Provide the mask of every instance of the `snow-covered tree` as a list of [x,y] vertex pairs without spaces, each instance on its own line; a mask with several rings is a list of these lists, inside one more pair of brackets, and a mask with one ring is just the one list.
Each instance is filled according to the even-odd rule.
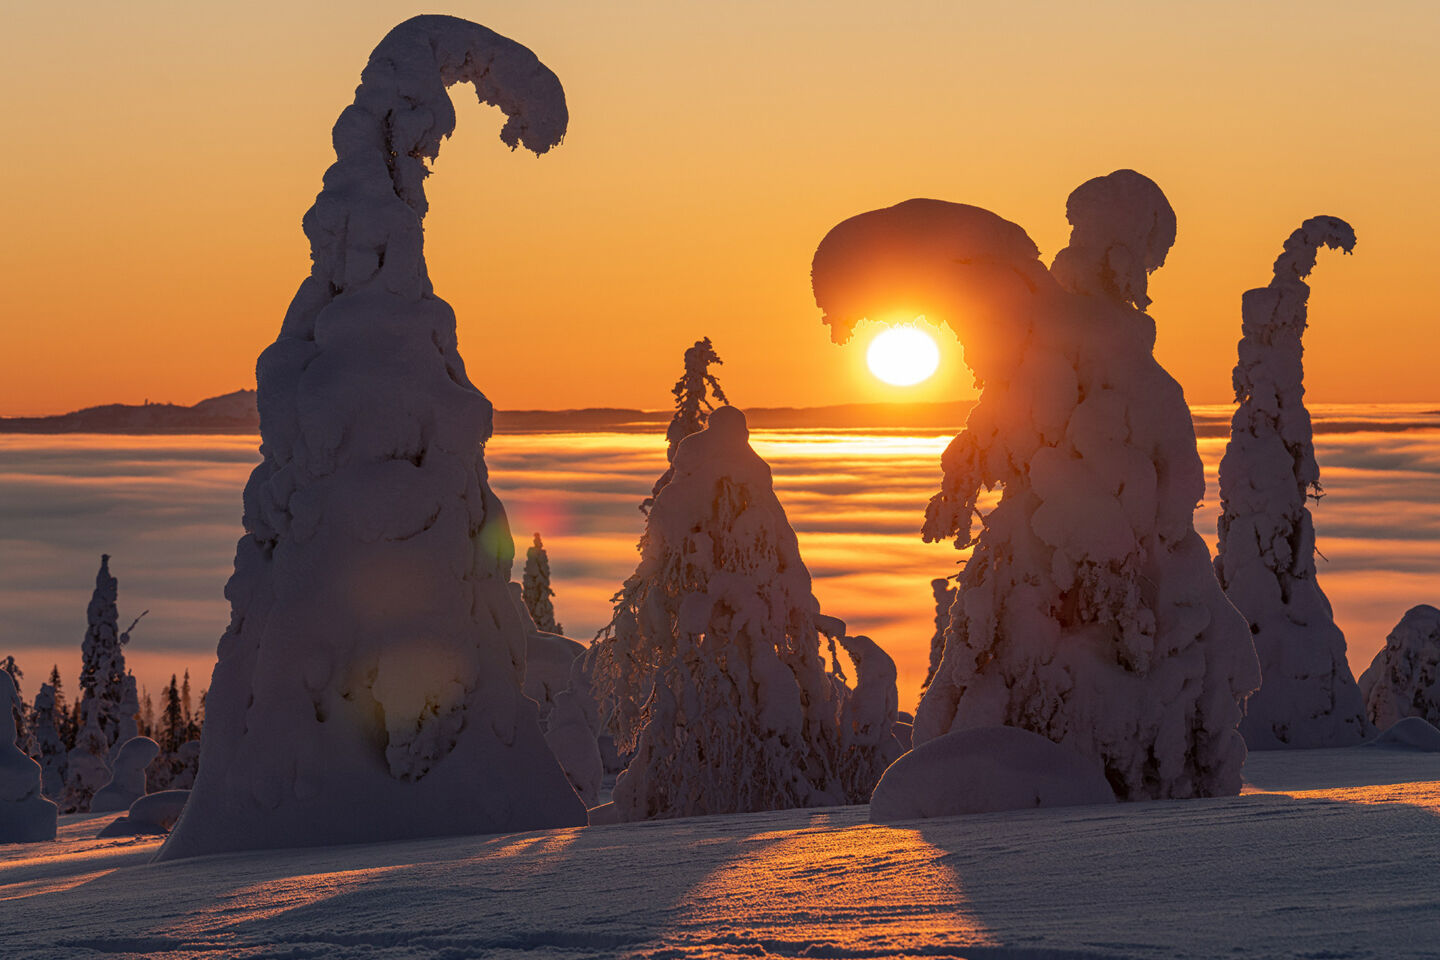
[[[673,387],[675,411],[667,428],[667,461],[672,463],[679,445],[686,437],[703,429],[715,407],[710,398],[720,405],[729,403],[715,375],[710,372],[710,365],[723,365],[708,336],[694,343],[684,354],[684,371]],[[649,497],[643,501],[640,510],[647,513],[653,503],[655,496],[674,474],[671,465],[656,482]]]
[[332,134],[337,157],[304,221],[313,267],[296,294],[276,341],[260,356],[257,371],[263,458],[245,488],[245,530],[226,592],[233,609],[210,687],[198,778],[184,814],[159,856],[167,859],[246,847],[292,846],[585,824],[585,811],[544,742],[533,703],[521,694],[526,637],[508,587],[514,547],[502,505],[488,484],[483,448],[492,430],[493,406],[466,376],[451,308],[433,293],[423,254],[424,177],[456,118],[446,87],[464,81],[507,115],[500,139],[542,154],[560,142],[569,119],[560,82],[528,49],[477,24],[446,16],[418,16],[399,25],[378,44]]
[[1419,717],[1440,728],[1440,610],[1423,603],[1408,610],[1387,637],[1386,643],[1360,678],[1358,683],[1369,721],[1382,730],[1407,717]]
[[956,590],[951,584],[950,578],[934,578],[931,582],[934,610],[934,629],[930,642],[927,672],[921,687],[922,695],[932,682],[941,662],[945,643],[945,635],[950,617],[950,611],[956,595]]
[[877,647],[855,644],[857,671],[866,699],[847,714],[845,688],[826,673],[819,634],[843,638],[843,623],[820,615],[795,535],[774,493],[769,466],[750,448],[744,414],[732,407],[720,407],[710,415],[706,429],[685,438],[674,454],[672,479],[659,490],[647,518],[639,565],[617,596],[613,620],[586,654],[595,694],[621,749],[636,754],[615,785],[614,800],[618,819],[628,820],[811,806],[866,799],[884,765],[848,772],[842,769],[845,752],[884,741],[894,720],[894,666]]
[[23,670],[17,664],[13,656],[7,655],[0,663],[0,672],[6,673],[11,679],[16,694],[11,705],[12,719],[16,729],[15,740],[16,746],[29,757],[36,753],[36,746],[22,693]]
[[1221,511],[1215,571],[1230,600],[1249,621],[1261,667],[1262,685],[1249,699],[1239,728],[1250,749],[1334,747],[1359,743],[1369,732],[1359,691],[1346,658],[1346,643],[1316,578],[1314,526],[1306,498],[1322,495],[1309,414],[1304,404],[1302,336],[1307,325],[1308,277],[1322,245],[1350,252],[1356,242],[1352,228],[1336,217],[1309,218],[1287,239],[1268,286],[1247,291],[1242,298],[1242,333],[1233,378],[1238,406],[1232,421],[1232,433],[1219,469]]
[[523,602],[539,631],[563,636],[563,629],[555,618],[552,597],[556,594],[552,588],[549,560],[540,535],[537,531],[533,536],[532,546],[528,547],[522,585]]
[[[118,626],[118,582],[108,569],[109,555],[102,555],[95,588],[88,609],[88,628],[82,644],[81,692],[79,702],[81,727],[93,721],[106,739],[105,753],[122,741],[122,725],[138,711],[138,701],[132,704],[133,678],[128,681],[123,649],[140,617],[123,633]],[[92,701],[95,706],[90,715],[85,712]]]
[[53,840],[56,834],[58,808],[42,795],[42,772],[40,766],[15,744],[17,732],[13,724],[11,706],[21,702],[19,693],[9,672],[0,669],[0,844]]
[[[1162,265],[1175,236],[1174,214],[1159,187],[1134,171],[1120,171],[1080,185],[1066,203],[1072,238],[1048,271],[1022,228],[978,207],[920,199],[859,215],[835,227],[817,248],[812,274],[816,298],[838,343],[848,339],[857,321],[905,314],[948,324],[964,347],[965,360],[982,392],[962,432],[944,452],[942,488],[927,508],[924,536],[974,548],[958,579],[940,666],[919,705],[913,732],[916,746],[952,730],[1008,725],[1028,729],[1101,762],[1119,797],[1133,799],[1235,794],[1246,749],[1237,729],[1242,701],[1260,680],[1247,625],[1222,594],[1192,516],[1205,488],[1191,417],[1180,387],[1154,360],[1155,324],[1147,314],[1147,274]],[[1000,488],[999,505],[981,515],[979,495]]]
[[68,764],[68,748],[65,742],[62,730],[65,720],[63,705],[59,700],[55,687],[48,683],[42,684],[35,698],[33,712],[33,727],[37,750],[37,760],[41,767],[44,795],[53,799],[62,796]]

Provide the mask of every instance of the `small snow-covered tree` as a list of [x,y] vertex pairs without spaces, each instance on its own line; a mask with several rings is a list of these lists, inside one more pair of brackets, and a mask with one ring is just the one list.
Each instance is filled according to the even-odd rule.
[[33,715],[33,726],[37,749],[36,760],[41,765],[43,790],[46,796],[55,799],[62,795],[68,763],[68,750],[61,729],[65,721],[62,704],[58,699],[55,687],[48,683],[41,685],[34,702]]
[[1345,641],[1316,577],[1314,527],[1306,499],[1322,495],[1309,415],[1304,403],[1302,337],[1307,325],[1308,277],[1322,245],[1351,252],[1355,242],[1353,230],[1342,220],[1325,216],[1308,219],[1286,240],[1269,285],[1246,292],[1242,299],[1243,332],[1233,378],[1238,406],[1232,420],[1232,433],[1219,469],[1221,509],[1215,571],[1228,597],[1249,622],[1261,668],[1262,686],[1249,699],[1239,728],[1250,749],[1337,747],[1359,743],[1369,732],[1358,687],[1347,662]]
[[[672,463],[679,445],[685,438],[705,428],[710,413],[716,408],[710,397],[718,404],[728,404],[727,399],[717,377],[709,371],[711,365],[720,366],[723,362],[714,349],[710,340],[707,336],[686,349],[683,360],[684,370],[672,389],[675,411],[667,428],[667,461]],[[640,508],[642,512],[648,512],[657,493],[669,480],[673,474],[673,466],[668,468],[656,482],[649,497],[643,501]]]
[[182,818],[158,857],[168,859],[230,850],[547,828],[586,823],[585,811],[544,743],[534,704],[521,693],[526,636],[508,587],[515,548],[502,505],[489,485],[483,447],[492,433],[493,406],[469,380],[458,347],[454,312],[434,293],[424,258],[425,177],[456,120],[446,87],[465,81],[506,115],[501,140],[542,154],[561,141],[569,119],[561,83],[528,49],[479,25],[450,16],[419,16],[398,25],[376,47],[331,134],[337,157],[303,223],[313,260],[274,341],[256,365],[263,457],[245,488],[244,527],[227,593],[233,611],[211,682],[198,777]]
[[11,705],[12,719],[16,728],[15,742],[17,747],[28,756],[34,756],[36,747],[22,693],[23,672],[16,662],[13,656],[7,655],[0,663],[0,672],[6,673],[11,679],[16,695]]
[[528,547],[522,585],[523,601],[538,630],[548,633],[563,635],[563,627],[556,621],[551,598],[556,595],[552,587],[549,559],[540,535],[537,531],[533,536],[532,546]]
[[[1236,729],[1243,700],[1260,680],[1247,625],[1221,592],[1192,515],[1205,490],[1203,470],[1184,393],[1154,359],[1155,325],[1148,314],[1147,274],[1162,265],[1175,236],[1175,217],[1159,186],[1134,171],[1120,171],[1082,184],[1066,202],[1072,237],[1048,271],[1022,228],[978,207],[919,199],[854,217],[833,228],[817,249],[812,274],[816,299],[837,342],[845,342],[858,321],[902,314],[945,323],[955,332],[981,394],[962,432],[944,452],[942,487],[927,508],[924,537],[974,547],[959,576],[939,667],[919,705],[913,731],[916,746],[953,730],[998,726],[1023,727],[1099,761],[1120,798],[1136,799],[1234,794],[1240,789],[1245,746]],[[980,493],[999,488],[999,504],[981,515]]]
[[[870,643],[853,644],[863,702],[851,702],[826,670],[819,639],[822,627],[834,640],[844,636],[843,623],[820,615],[795,535],[774,493],[769,466],[750,448],[744,414],[732,407],[720,407],[710,415],[706,428],[685,438],[676,449],[671,480],[658,491],[641,539],[641,563],[617,596],[614,617],[586,654],[594,691],[620,750],[636,754],[615,785],[614,800],[619,819],[631,820],[833,804],[865,798],[883,770],[878,752],[858,749],[883,744],[895,719],[893,662]],[[842,770],[847,750],[865,769]]]
[[1440,609],[1423,603],[1408,610],[1386,639],[1386,643],[1360,678],[1358,684],[1370,722],[1382,730],[1407,717],[1419,717],[1440,728]]

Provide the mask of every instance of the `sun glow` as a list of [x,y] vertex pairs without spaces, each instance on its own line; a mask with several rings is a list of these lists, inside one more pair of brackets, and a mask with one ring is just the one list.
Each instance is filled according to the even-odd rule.
[[878,378],[886,383],[897,386],[909,386],[920,383],[930,377],[938,367],[940,357],[938,346],[932,337],[913,325],[901,325],[888,328],[880,333],[871,341],[866,358],[869,369]]

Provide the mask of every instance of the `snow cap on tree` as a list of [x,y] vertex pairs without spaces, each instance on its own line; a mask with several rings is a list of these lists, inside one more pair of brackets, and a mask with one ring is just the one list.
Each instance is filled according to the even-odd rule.
[[[843,342],[860,320],[923,315],[953,328],[982,393],[962,432],[942,455],[943,483],[927,509],[924,537],[975,548],[959,576],[941,663],[921,702],[913,731],[916,746],[952,730],[1004,725],[1026,728],[1101,762],[1118,796],[1135,799],[1238,793],[1246,747],[1236,730],[1242,700],[1260,681],[1247,626],[1220,590],[1192,517],[1205,489],[1203,471],[1184,393],[1153,358],[1154,324],[1136,305],[1146,302],[1143,277],[1163,260],[1173,234],[1160,188],[1132,171],[1120,171],[1078,189],[1069,203],[1073,242],[1048,271],[1021,227],[977,207],[918,199],[850,218],[834,228],[818,247],[812,271],[816,298],[835,339]],[[999,487],[1002,498],[974,535],[980,493]]]
[[1308,219],[1286,240],[1269,285],[1246,292],[1242,298],[1242,333],[1233,378],[1238,406],[1232,418],[1232,433],[1219,469],[1221,510],[1215,572],[1229,599],[1249,622],[1261,666],[1262,686],[1247,702],[1240,730],[1250,749],[1341,747],[1362,742],[1370,733],[1362,699],[1346,657],[1346,643],[1316,577],[1314,525],[1306,498],[1321,496],[1310,418],[1304,403],[1302,335],[1307,325],[1308,277],[1322,245],[1350,252],[1356,240],[1352,229],[1338,218],[1322,216]]
[[[672,463],[679,445],[685,438],[703,429],[714,409],[707,392],[720,404],[729,404],[716,376],[709,372],[709,366],[723,364],[708,337],[694,343],[684,354],[684,371],[672,389],[675,411],[667,428],[667,461]],[[668,468],[656,482],[649,497],[640,505],[641,512],[648,512],[658,492],[673,476],[673,466]]]
[[1440,728],[1440,610],[1423,603],[1408,610],[1387,637],[1386,643],[1360,678],[1358,684],[1370,721],[1382,730],[1407,717],[1418,717]]
[[[744,414],[726,405],[711,413],[706,428],[685,438],[676,449],[673,477],[657,494],[642,537],[640,564],[617,596],[614,618],[586,655],[598,701],[621,750],[635,749],[635,756],[614,786],[615,811],[624,820],[825,805],[866,799],[887,760],[881,755],[895,717],[894,668],[881,651],[859,637],[852,651],[865,695],[847,714],[846,688],[826,672],[819,639],[822,630],[839,640],[845,625],[820,614],[794,533],[773,490],[770,468],[750,447]],[[860,746],[880,748],[861,752],[872,766],[847,772],[842,758]]]
[[533,705],[520,691],[527,638],[508,588],[514,547],[501,503],[489,486],[483,451],[492,429],[493,406],[465,375],[452,309],[432,291],[423,255],[424,177],[456,120],[446,87],[463,81],[506,115],[501,140],[542,154],[560,142],[569,119],[560,82],[530,50],[479,25],[448,16],[419,16],[398,25],[378,44],[332,134],[337,157],[303,222],[313,265],[257,370],[263,460],[245,488],[245,530],[226,592],[233,610],[209,691],[199,771],[193,795],[160,856],[165,859],[250,847],[277,847],[584,825],[585,811],[545,745]]
[[524,604],[534,622],[535,627],[542,632],[563,635],[563,627],[556,621],[552,600],[556,593],[551,586],[551,577],[549,559],[540,535],[537,531],[533,536],[532,546],[528,547],[522,585],[522,595]]

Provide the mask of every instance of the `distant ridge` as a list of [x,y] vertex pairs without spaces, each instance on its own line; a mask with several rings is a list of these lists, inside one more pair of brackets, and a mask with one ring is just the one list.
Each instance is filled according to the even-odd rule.
[[[0,417],[0,433],[54,434],[75,433],[125,434],[258,434],[259,422],[254,390],[240,390],[187,406],[171,404],[102,405],[60,415],[41,417]],[[932,429],[958,433],[972,404],[965,402],[941,403],[859,403],[818,407],[747,408],[748,424],[755,429],[830,429],[851,428],[886,429]],[[568,410],[496,410],[494,430],[498,433],[610,432],[662,432],[672,412],[600,407]]]
[[[259,434],[259,421],[254,390],[241,390],[185,406],[171,404],[103,405],[51,417],[0,417],[0,434]],[[812,407],[744,407],[751,429],[817,429],[920,430],[954,435],[964,427],[972,402],[937,402],[929,403],[858,403]],[[496,410],[494,432],[504,434],[587,432],[661,432],[671,416],[671,411],[598,407],[568,410]],[[1397,405],[1395,410],[1363,405],[1314,405],[1311,410],[1314,433],[1391,432],[1440,427],[1440,411],[1413,405]],[[1228,437],[1233,406],[1205,404],[1191,407],[1197,437]]]

